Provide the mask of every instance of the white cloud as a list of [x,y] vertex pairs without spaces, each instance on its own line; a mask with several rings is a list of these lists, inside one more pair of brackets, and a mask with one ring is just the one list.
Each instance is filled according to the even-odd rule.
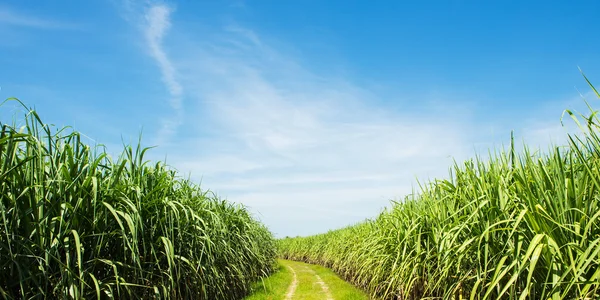
[[163,75],[163,79],[168,88],[170,93],[173,97],[171,105],[175,108],[179,109],[181,107],[180,98],[182,94],[182,88],[175,78],[175,71],[173,66],[162,47],[162,42],[165,35],[171,25],[169,18],[172,9],[164,5],[157,5],[149,8],[146,13],[147,26],[145,32],[146,39],[152,56],[156,60],[159,65]]
[[565,109],[572,110],[579,117],[581,112],[584,115],[589,114],[589,109],[587,108],[583,99],[592,100],[596,97],[591,91],[586,94],[565,99],[550,101],[542,105],[538,106],[531,116],[517,123],[509,122],[501,128],[500,137],[496,137],[494,141],[502,141],[503,145],[492,144],[487,147],[496,149],[502,146],[507,150],[510,145],[510,130],[514,130],[515,140],[515,148],[520,152],[525,145],[531,151],[537,151],[548,152],[549,147],[563,146],[568,144],[568,134],[579,134],[581,131],[568,114],[564,114],[563,118],[561,123],[561,115]]
[[183,116],[183,109],[182,105],[183,89],[177,79],[176,71],[170,59],[163,48],[163,41],[167,31],[171,28],[170,16],[173,9],[166,5],[152,5],[146,11],[144,16],[146,22],[144,28],[144,34],[150,56],[157,62],[162,75],[162,79],[168,90],[170,95],[169,104],[174,111],[174,115],[163,119],[162,126],[157,139],[159,144],[161,144],[170,138],[181,124]]
[[[427,115],[412,115],[410,107],[427,105],[404,101],[406,108],[402,113],[393,113],[371,104],[378,96],[344,79],[316,75],[293,58],[270,48],[258,34],[248,30],[228,27],[223,30],[221,40],[199,41],[190,35],[171,49],[187,97],[196,104],[196,109],[186,109],[186,113],[195,118],[187,118],[185,140],[173,141],[161,150],[169,153],[169,162],[185,174],[189,172],[206,187],[231,200],[249,205],[279,235],[308,234],[346,225],[375,215],[393,199],[411,193],[416,177],[424,179],[445,176],[454,156],[464,157],[470,150],[467,111],[462,114],[445,110]],[[214,134],[206,136],[205,129],[215,130]],[[177,37],[186,37],[185,32],[178,32]]]
[[[163,78],[173,96],[181,96],[182,90],[186,91],[186,108],[182,112],[185,122],[179,139],[172,141],[153,152],[168,152],[168,162],[185,174],[191,172],[192,178],[230,200],[249,205],[278,236],[317,233],[373,217],[392,199],[398,199],[413,192],[417,179],[424,181],[445,176],[454,159],[459,161],[472,156],[475,150],[486,152],[497,140],[490,137],[489,120],[476,120],[476,114],[464,103],[448,105],[453,99],[423,99],[421,103],[393,94],[395,111],[385,105],[391,96],[384,97],[346,79],[311,72],[311,68],[289,54],[273,48],[267,39],[256,32],[239,26],[227,26],[220,32],[200,37],[194,32],[178,28],[177,37],[168,43],[172,61],[167,57],[161,43],[169,26],[170,8],[163,6],[156,6],[146,14],[149,21],[146,35],[154,57],[161,67]],[[541,136],[552,135],[554,130],[530,124],[529,135]],[[524,126],[520,123],[501,127],[502,142],[509,136],[511,127]]]
[[80,27],[76,25],[71,23],[70,23],[47,19],[22,13],[15,10],[5,6],[0,6],[0,25],[4,24],[12,26],[25,27],[41,29],[75,29]]

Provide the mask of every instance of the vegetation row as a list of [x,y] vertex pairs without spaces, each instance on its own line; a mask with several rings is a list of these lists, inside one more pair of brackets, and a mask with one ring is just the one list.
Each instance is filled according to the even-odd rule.
[[278,241],[279,255],[283,258],[315,263],[330,267],[340,275],[369,292],[372,297],[393,299],[600,299],[600,121],[595,111],[590,108],[590,114],[583,115],[567,110],[565,116],[570,116],[582,131],[568,136],[568,145],[551,149],[543,153],[525,150],[517,152],[513,149],[491,152],[489,160],[478,157],[452,167],[448,179],[432,181],[421,186],[419,193],[411,195],[382,213],[377,218],[344,228],[313,236],[282,239]]
[[140,298],[191,299],[239,299],[247,294],[252,283],[272,272],[275,266],[275,241],[268,229],[252,217],[245,207],[227,202],[183,178],[162,163],[152,163],[143,159],[148,148],[126,146],[122,154],[115,161],[100,147],[91,147],[82,141],[81,134],[68,128],[57,130],[43,123],[35,111],[31,110],[26,113],[21,125],[0,123],[0,295],[6,299],[80,299],[107,298],[130,299]]

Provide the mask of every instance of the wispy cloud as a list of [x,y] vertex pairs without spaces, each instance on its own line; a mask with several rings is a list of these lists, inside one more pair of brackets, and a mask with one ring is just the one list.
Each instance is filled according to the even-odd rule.
[[[163,42],[171,26],[170,14],[174,11],[173,7],[163,4],[154,4],[141,8],[138,2],[124,1],[123,6],[124,11],[123,18],[134,23],[141,29],[144,39],[147,52],[157,63],[163,82],[169,93],[168,104],[173,111],[165,116],[161,121],[161,126],[155,142],[158,144],[163,144],[169,141],[176,132],[183,121],[184,116],[183,111],[183,100],[184,90],[177,78],[177,72],[163,45]],[[143,18],[137,17],[141,10]]]
[[0,25],[4,24],[9,26],[26,27],[40,29],[73,29],[80,28],[76,24],[43,18],[23,13],[10,8],[5,6],[0,6]]
[[[160,5],[147,9],[145,35],[152,56],[160,66],[164,81],[172,96],[171,106],[185,117],[176,126],[183,124],[186,132],[155,152],[168,152],[168,162],[228,199],[249,205],[277,235],[313,234],[375,216],[392,199],[398,199],[413,192],[417,179],[424,180],[446,176],[453,159],[460,161],[471,156],[475,150],[486,150],[496,141],[489,137],[490,129],[481,119],[477,120],[473,108],[466,104],[446,99],[413,98],[402,95],[381,95],[346,78],[313,72],[311,67],[292,55],[272,46],[268,38],[251,29],[236,25],[224,26],[222,30],[199,38],[194,28],[177,28],[177,35],[169,43],[170,59],[161,44],[170,25],[170,7]],[[543,140],[547,131],[529,131]],[[182,110],[181,98],[184,88],[187,106]],[[501,138],[508,137],[511,128],[507,126]]]
[[149,8],[145,15],[147,23],[147,26],[145,31],[145,35],[152,57],[158,62],[163,78],[163,80],[168,88],[171,95],[170,103],[173,108],[178,110],[181,109],[181,98],[183,90],[181,86],[175,78],[175,70],[171,62],[162,47],[162,42],[165,35],[171,25],[169,18],[172,10],[168,6],[162,5],[157,5]]
[[[519,146],[523,145],[523,141],[530,148],[545,150],[549,146],[560,146],[568,144],[568,134],[580,134],[581,130],[571,118],[568,114],[561,114],[566,109],[571,110],[582,123],[581,115],[588,115],[590,112],[585,103],[590,100],[594,101],[596,97],[591,90],[577,97],[573,97],[566,100],[556,101],[544,107],[537,112],[546,117],[538,118],[531,118],[524,123],[521,132],[522,139],[519,142]],[[562,115],[562,121],[558,121],[561,119]]]
[[[191,35],[184,41],[178,41],[188,47],[175,47],[181,82],[197,108],[185,112],[196,117],[194,123],[186,123],[186,128],[198,133],[163,150],[169,152],[169,162],[185,173],[191,172],[193,178],[202,180],[205,186],[234,201],[242,202],[261,214],[262,218],[279,235],[313,233],[373,216],[393,199],[411,193],[416,177],[425,178],[445,175],[452,156],[464,156],[468,151],[468,126],[467,109],[462,113],[449,110],[427,115],[415,115],[409,111],[411,107],[428,104],[416,104],[409,99],[397,99],[407,107],[403,112],[393,113],[372,104],[379,96],[364,88],[344,79],[315,74],[292,57],[271,47],[253,30],[230,26],[223,29],[220,38],[208,41],[195,40]],[[206,128],[211,128],[216,134],[206,137]],[[178,32],[178,36],[185,37],[185,32]]]

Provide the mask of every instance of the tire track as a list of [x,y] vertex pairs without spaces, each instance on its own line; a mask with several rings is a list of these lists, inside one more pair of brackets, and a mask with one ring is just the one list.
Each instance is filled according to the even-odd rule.
[[326,300],[334,300],[334,299],[331,294],[327,285],[317,273],[313,270],[307,267],[308,270],[316,277],[316,281],[321,287],[326,297]]
[[285,296],[285,300],[291,300],[296,290],[298,283],[296,272],[294,270],[290,265],[287,265],[287,268],[292,272],[293,278],[293,279],[287,291]]

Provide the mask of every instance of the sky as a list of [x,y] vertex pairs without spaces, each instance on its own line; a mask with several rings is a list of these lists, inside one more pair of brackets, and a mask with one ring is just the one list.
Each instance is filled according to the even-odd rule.
[[[15,97],[36,109],[46,123],[72,127],[84,134],[90,144],[105,144],[111,153],[119,153],[124,143],[136,143],[141,133],[143,146],[157,146],[148,153],[148,159],[162,160],[223,198],[246,205],[277,237],[317,234],[376,217],[384,208],[418,190],[418,182],[447,178],[450,165],[507,145],[513,129],[518,142],[534,148],[564,143],[568,127],[561,127],[560,117],[565,108],[585,111],[582,97],[594,104],[595,100],[578,68],[600,86],[600,40],[593,36],[600,28],[598,1],[275,1],[144,1],[128,0],[52,1],[6,0],[0,3],[0,99]],[[0,121],[8,123],[21,112],[11,104],[0,106]]]

